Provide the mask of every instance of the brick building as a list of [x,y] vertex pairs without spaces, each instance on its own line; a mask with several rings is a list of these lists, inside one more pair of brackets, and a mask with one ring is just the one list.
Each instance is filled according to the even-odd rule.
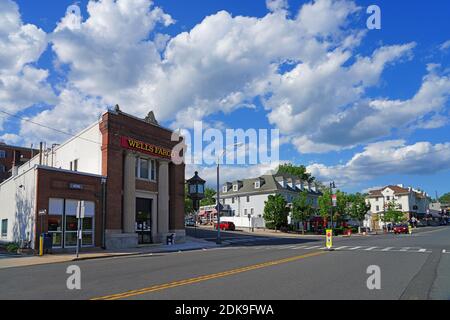
[[8,145],[0,141],[0,183],[8,179],[12,174],[12,170],[14,166],[19,166],[29,160],[40,151],[29,148],[26,148],[15,146]]
[[180,142],[172,141],[172,132],[157,123],[152,113],[144,120],[124,113],[118,109],[104,113],[98,121],[67,141],[43,152],[19,167],[11,178],[0,184],[0,217],[2,228],[0,241],[9,242],[30,243],[34,249],[41,232],[48,232],[52,235],[54,249],[72,249],[76,246],[77,222],[76,213],[82,206],[85,217],[82,224],[82,247],[124,248],[136,246],[140,244],[163,242],[168,234],[175,233],[179,242],[185,238],[184,221],[184,197],[185,169],[184,165],[175,165],[171,160],[172,148]]

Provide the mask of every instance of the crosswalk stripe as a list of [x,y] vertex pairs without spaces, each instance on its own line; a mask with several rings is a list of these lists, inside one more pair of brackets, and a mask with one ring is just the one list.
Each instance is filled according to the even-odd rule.
[[405,247],[400,250],[401,252],[405,252],[409,250],[411,248],[409,247]]
[[305,245],[301,246],[295,246],[291,249],[296,250],[303,249],[307,247],[308,246],[303,246]]
[[320,246],[313,246],[311,247],[307,247],[304,249],[309,250],[316,249],[322,247]]
[[377,248],[378,247],[370,247],[366,249],[363,250],[367,251],[371,251]]
[[343,246],[335,248],[335,250],[341,250],[349,247],[347,246]]
[[381,250],[382,251],[389,251],[395,248],[393,247],[388,247]]
[[426,249],[420,249],[419,252],[426,252]]
[[355,250],[360,249],[363,247],[359,246],[354,247],[348,249],[352,251]]

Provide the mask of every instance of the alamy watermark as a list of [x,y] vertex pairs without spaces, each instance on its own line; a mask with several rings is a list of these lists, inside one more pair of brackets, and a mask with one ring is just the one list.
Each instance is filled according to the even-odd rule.
[[370,5],[367,9],[366,13],[370,15],[367,20],[366,25],[369,30],[375,30],[373,29],[380,30],[381,28],[381,8],[377,5]]
[[67,279],[66,284],[68,290],[81,290],[81,270],[79,266],[75,265],[72,265],[67,268],[66,273],[70,275]]
[[381,269],[379,266],[375,265],[371,265],[367,268],[366,273],[370,275],[367,280],[366,283],[368,289],[371,290],[381,290]]
[[279,162],[280,133],[278,129],[229,129],[221,130],[214,128],[204,129],[202,121],[196,121],[192,131],[184,129],[175,131],[172,135],[172,141],[179,142],[172,150],[172,161],[176,164],[186,164],[213,165],[217,163],[231,165],[245,165],[270,164]]

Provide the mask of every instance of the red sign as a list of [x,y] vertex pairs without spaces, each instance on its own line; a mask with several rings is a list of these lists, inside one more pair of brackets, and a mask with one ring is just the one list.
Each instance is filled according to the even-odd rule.
[[337,195],[333,194],[332,197],[332,203],[333,207],[336,207],[337,205]]
[[121,146],[124,148],[137,151],[157,157],[166,159],[171,160],[171,150],[166,148],[147,143],[130,138],[126,137],[121,137]]

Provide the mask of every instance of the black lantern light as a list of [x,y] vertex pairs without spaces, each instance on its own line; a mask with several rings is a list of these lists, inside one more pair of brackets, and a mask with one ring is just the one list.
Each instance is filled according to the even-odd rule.
[[204,197],[205,184],[207,182],[198,176],[198,172],[195,172],[195,174],[191,179],[187,180],[188,190],[188,196],[193,202],[193,207],[195,211],[198,211],[200,206],[200,199],[201,201]]

